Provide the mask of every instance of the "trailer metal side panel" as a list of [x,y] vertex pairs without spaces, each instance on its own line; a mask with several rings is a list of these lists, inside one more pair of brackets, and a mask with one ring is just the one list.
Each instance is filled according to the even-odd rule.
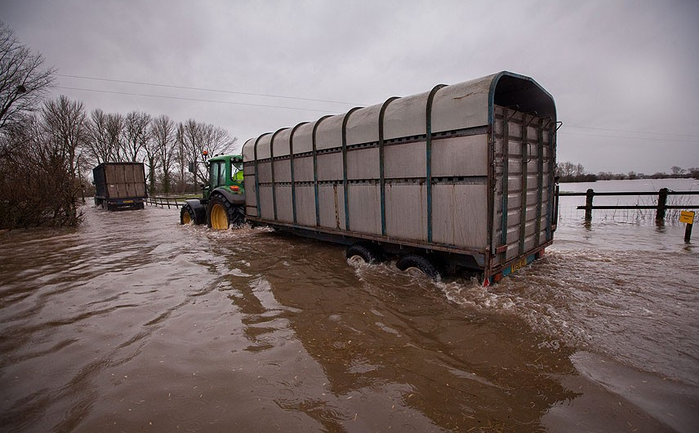
[[380,192],[378,182],[372,182],[352,183],[348,186],[349,204],[349,212],[352,231],[377,235],[381,234]]
[[275,182],[282,183],[291,183],[291,159],[283,159],[274,161]]
[[348,180],[379,179],[380,175],[379,158],[379,151],[378,147],[372,147],[370,148],[363,148],[348,150],[347,153],[347,176]]
[[290,184],[286,184],[277,186],[276,194],[277,206],[277,219],[282,222],[293,223],[293,214],[292,193]]
[[489,124],[488,112],[490,87],[497,75],[490,75],[482,78],[448,86],[439,90],[435,95],[432,107],[432,132],[437,133],[483,126]]
[[344,194],[344,188],[342,184],[334,183],[319,184],[320,226],[332,229],[341,229],[345,227]]
[[292,129],[290,128],[284,128],[275,138],[273,145],[273,153],[275,157],[282,157],[290,155],[290,140]]
[[426,132],[426,103],[429,92],[397,99],[391,102],[386,108],[384,116],[384,139],[388,140],[407,137],[418,136],[423,136]]
[[553,236],[553,187],[554,181],[556,116],[554,98],[530,78],[507,72],[503,72],[458,84],[435,86],[431,91],[403,98],[391,97],[381,104],[349,110],[346,114],[329,116],[247,140],[243,148],[246,185],[247,215],[252,221],[295,228],[298,233],[325,233],[338,242],[351,243],[351,238],[369,239],[388,244],[464,255],[463,265],[480,267],[487,279],[496,272],[509,273],[511,264],[521,262],[551,243]]
[[419,142],[394,144],[389,146],[384,146],[384,175],[386,179],[426,178],[426,149],[424,140]]
[[328,153],[317,155],[317,181],[341,181],[343,178],[343,173],[342,152],[335,152],[333,153]]
[[369,143],[376,143],[379,139],[379,117],[381,105],[377,105],[359,109],[351,113],[346,124],[346,136],[348,146]]
[[456,183],[435,185],[433,192],[433,202],[434,206],[433,215],[433,241],[438,243],[455,246],[467,249],[483,250],[487,245],[487,185],[485,181],[478,183]]
[[386,184],[386,235],[393,238],[421,241],[427,238],[427,226],[425,222],[427,218],[426,199],[426,186],[417,182],[390,182]]
[[342,124],[344,119],[344,115],[337,115],[325,119],[319,124],[316,130],[316,150],[320,150],[336,148],[340,148],[342,145]]
[[433,142],[432,151],[432,177],[486,177],[488,174],[488,137],[485,133],[479,135],[465,136],[436,140]]

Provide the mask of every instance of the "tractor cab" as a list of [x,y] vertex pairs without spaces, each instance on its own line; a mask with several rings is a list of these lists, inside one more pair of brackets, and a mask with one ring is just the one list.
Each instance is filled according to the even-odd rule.
[[212,192],[218,190],[226,195],[231,194],[239,195],[244,194],[243,171],[242,155],[222,155],[213,157],[208,160],[209,172],[209,183],[203,187],[203,196],[204,200],[208,200]]

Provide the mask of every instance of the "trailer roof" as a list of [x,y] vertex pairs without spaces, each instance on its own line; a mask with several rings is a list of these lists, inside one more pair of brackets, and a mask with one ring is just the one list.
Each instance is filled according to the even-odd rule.
[[437,85],[430,91],[410,96],[389,98],[384,103],[366,107],[358,107],[343,114],[323,117],[313,122],[300,124],[293,128],[280,129],[275,133],[266,133],[246,141],[242,150],[244,162],[288,155],[292,149],[295,154],[356,144],[372,143],[381,140],[426,135],[428,122],[432,134],[443,132],[492,125],[495,105],[509,107],[556,121],[556,112],[553,97],[532,78],[504,71],[462,83],[450,85]]

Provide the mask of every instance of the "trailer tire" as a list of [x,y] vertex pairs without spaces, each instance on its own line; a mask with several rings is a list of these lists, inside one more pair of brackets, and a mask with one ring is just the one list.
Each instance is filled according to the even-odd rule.
[[216,230],[227,230],[231,225],[238,226],[244,223],[244,214],[240,206],[233,205],[224,197],[220,195],[216,195],[211,197],[208,204],[207,221],[209,227]]
[[346,250],[345,255],[347,260],[351,262],[356,262],[360,260],[366,263],[371,264],[379,263],[383,261],[383,256],[379,250],[370,245],[358,243],[351,246]]
[[180,211],[180,224],[183,225],[196,224],[196,219],[194,211],[189,205],[185,204],[182,207]]
[[439,281],[442,276],[442,272],[440,268],[437,264],[423,256],[414,254],[410,254],[400,258],[396,264],[397,268],[403,271],[418,271],[432,279]]

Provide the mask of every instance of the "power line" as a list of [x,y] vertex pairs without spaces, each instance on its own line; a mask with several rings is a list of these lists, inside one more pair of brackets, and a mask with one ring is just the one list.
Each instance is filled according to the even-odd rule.
[[74,90],[101,93],[122,95],[155,98],[161,98],[179,100],[201,102],[215,103],[233,105],[258,107],[283,109],[301,111],[311,111],[315,112],[328,113],[328,110],[321,110],[306,108],[260,104],[247,103],[227,101],[195,98],[191,98],[172,96],[158,95],[138,93],[124,92],[81,88],[62,86],[54,86],[54,88],[68,90]]
[[235,94],[240,95],[285,99],[305,101],[316,102],[331,103],[352,106],[363,105],[340,101],[307,98],[279,95],[235,91],[223,89],[216,89],[164,84],[160,83],[155,83],[136,81],[122,80],[94,77],[83,76],[63,74],[56,74],[57,76],[62,77],[97,81],[141,85],[156,87],[167,88],[191,90],[221,93]]
[[564,124],[565,128],[585,129],[594,130],[606,131],[613,132],[619,132],[637,134],[657,135],[664,136],[672,135],[673,136],[695,138],[699,138],[699,135],[685,134],[681,134],[665,132],[646,132],[626,130],[592,127],[575,126]]
[[[587,137],[612,138],[621,139],[650,141],[667,142],[690,143],[694,141],[690,139],[685,140],[681,139],[663,138],[639,137],[616,135],[585,134],[577,133],[561,130],[559,130],[558,134],[569,135],[573,135]],[[686,137],[695,137],[690,135]],[[698,140],[699,136],[695,136]],[[589,129],[595,129],[594,127]]]

